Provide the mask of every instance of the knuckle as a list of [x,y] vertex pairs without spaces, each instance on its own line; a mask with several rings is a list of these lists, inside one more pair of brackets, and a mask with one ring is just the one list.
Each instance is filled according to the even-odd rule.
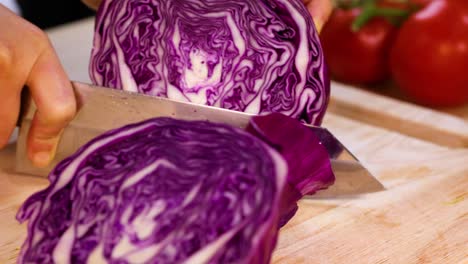
[[22,34],[21,34],[25,39],[23,43],[30,43],[26,47],[22,44],[17,42],[17,40],[13,39],[6,38],[2,39],[0,35],[0,73],[11,72],[16,67],[18,67],[18,60],[19,60],[31,52],[39,52],[45,48],[52,45],[46,33],[36,26],[28,22],[20,22],[20,27]]
[[42,45],[47,44],[49,43],[49,39],[46,33],[34,24],[28,22],[26,25],[25,34],[28,34],[28,38],[29,36],[33,42],[34,41],[33,43],[38,43]]
[[14,56],[13,47],[7,43],[1,42],[0,40],[0,71],[4,72],[5,71],[9,69],[12,65],[14,61]]
[[55,104],[53,109],[47,116],[47,123],[58,124],[62,124],[64,125],[70,122],[75,117],[76,111],[76,107],[74,103],[57,103],[59,104]]
[[23,31],[23,35],[26,36],[28,42],[31,43],[30,48],[35,51],[39,52],[46,48],[50,47],[52,45],[47,34],[41,29],[35,25],[29,22],[25,22],[23,25],[22,29]]

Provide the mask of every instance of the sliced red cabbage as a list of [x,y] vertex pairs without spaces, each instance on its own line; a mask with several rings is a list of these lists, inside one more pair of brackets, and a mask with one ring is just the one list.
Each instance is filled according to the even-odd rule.
[[[285,224],[295,213],[297,200],[302,197],[304,186],[323,188],[325,183],[331,184],[330,179],[325,180],[315,174],[315,170],[310,174],[290,167],[301,163],[292,163],[290,158],[284,158],[280,153],[287,154],[287,148],[276,150],[258,138],[242,130],[225,125],[201,121],[185,121],[168,118],[157,118],[110,131],[92,140],[73,155],[59,163],[49,176],[51,184],[44,190],[33,195],[24,203],[17,216],[20,222],[28,221],[28,235],[21,250],[19,263],[237,263],[268,263],[276,244],[279,227]],[[307,162],[330,163],[322,152],[313,152],[317,159],[307,159],[309,150],[296,148],[296,159],[306,158]],[[257,131],[261,131],[269,121],[277,124],[285,116],[274,116],[268,119],[254,119],[252,125],[257,125]],[[280,128],[290,130],[293,136],[299,130],[300,122],[290,122]],[[310,185],[293,179],[300,177],[308,177],[319,183]],[[277,145],[283,146],[282,138],[263,133]],[[299,165],[301,169],[308,169],[312,167]]]
[[103,0],[96,17],[94,43],[90,65],[90,77],[95,84],[125,90],[257,114],[277,112],[317,125],[321,123],[329,100],[330,84],[318,35],[311,16],[300,0],[144,0]]
[[327,150],[320,140],[312,130],[293,119],[281,114],[274,113],[264,116],[255,116],[251,118],[247,131],[261,139],[277,150],[285,160],[288,166],[288,173],[286,191],[282,198],[284,207],[281,208],[280,227],[286,224],[295,214],[298,209],[297,202],[305,195],[311,195],[320,190],[325,189],[332,185],[335,180],[331,166],[330,157]]
[[327,150],[322,144],[320,140],[312,130],[306,126],[300,124],[298,121],[278,113],[274,113],[264,116],[255,116],[251,118],[247,131],[255,135],[263,140],[280,152],[282,156],[287,162],[289,169],[289,173],[288,182],[298,190],[303,195],[312,194],[319,190],[324,189],[334,183],[334,178]]

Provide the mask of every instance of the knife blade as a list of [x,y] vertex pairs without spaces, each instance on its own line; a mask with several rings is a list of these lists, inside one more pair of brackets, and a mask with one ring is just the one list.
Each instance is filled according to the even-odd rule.
[[[42,176],[46,176],[60,161],[76,152],[79,148],[93,138],[109,130],[133,123],[156,117],[169,117],[188,120],[203,120],[228,124],[242,129],[246,127],[252,114],[215,107],[171,100],[167,98],[157,97],[87,84],[78,82],[72,82],[77,102],[78,110],[77,115],[64,130],[54,159],[48,167],[44,168],[34,167],[26,155],[26,139],[36,108],[34,103],[28,95],[22,99],[22,109],[19,124],[20,128],[17,142],[16,161],[16,172],[21,173]],[[316,197],[331,197],[356,195],[384,190],[383,186],[359,161],[348,149],[325,128],[307,125],[318,136],[330,155],[332,167],[336,177],[335,185],[325,190],[319,191]]]

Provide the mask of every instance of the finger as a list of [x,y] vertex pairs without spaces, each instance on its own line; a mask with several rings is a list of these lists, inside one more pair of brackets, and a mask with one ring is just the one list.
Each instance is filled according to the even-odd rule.
[[0,5],[0,97],[0,123],[0,144],[4,144],[14,128],[18,114],[21,91],[25,83],[30,88],[32,97],[38,109],[29,132],[27,143],[29,157],[36,166],[46,166],[55,154],[57,143],[62,129],[75,113],[75,100],[71,85],[45,33],[35,26]]
[[307,0],[303,2],[306,4],[306,5],[309,12],[312,16],[317,30],[320,33],[324,25],[327,21],[333,10],[333,4],[331,0]]
[[7,143],[16,125],[19,109],[20,96],[22,87],[22,83],[24,83],[24,79],[21,79],[16,73],[21,73],[20,69],[14,66],[15,57],[14,48],[8,41],[4,41],[2,37],[0,37],[0,148],[3,148]]
[[82,0],[82,2],[90,8],[96,10],[98,9],[102,1],[103,0]]
[[20,95],[14,91],[18,88],[14,88],[15,84],[7,81],[2,80],[0,76],[0,87],[11,87],[11,89],[0,89],[0,144],[0,149],[6,146],[11,135],[15,127],[18,116],[19,109]]
[[50,43],[39,56],[28,77],[27,84],[37,108],[28,136],[28,156],[36,167],[43,167],[48,165],[55,155],[58,143],[63,129],[73,118],[76,112],[76,103],[75,98],[71,84],[54,51]]

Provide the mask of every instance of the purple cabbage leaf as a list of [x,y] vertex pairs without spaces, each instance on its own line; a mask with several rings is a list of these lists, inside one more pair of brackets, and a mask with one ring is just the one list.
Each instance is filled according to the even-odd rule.
[[212,106],[256,114],[281,113],[310,124],[320,125],[329,100],[330,83],[324,62],[322,48],[311,16],[300,0],[239,0],[235,1],[219,0],[103,0],[96,17],[94,41],[89,70],[92,82],[97,85]]
[[[82,147],[73,155],[60,162],[49,175],[50,185],[45,189],[29,197],[16,216],[20,222],[28,221],[28,235],[21,249],[18,263],[261,263],[269,263],[277,241],[278,231],[294,214],[297,208],[296,202],[306,193],[312,193],[333,183],[334,178],[326,151],[300,122],[279,114],[253,118],[247,132],[227,125],[203,121],[186,121],[168,118],[156,118],[109,131],[97,137]],[[285,138],[283,132],[286,128],[292,133],[290,138]]]

